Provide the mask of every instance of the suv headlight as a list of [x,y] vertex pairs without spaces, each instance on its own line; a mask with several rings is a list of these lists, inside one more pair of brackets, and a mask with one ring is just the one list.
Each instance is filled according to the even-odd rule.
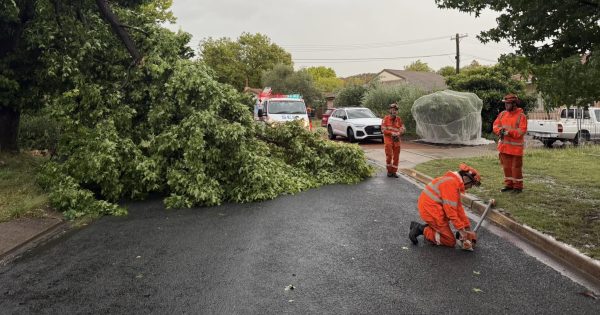
[[365,125],[360,124],[354,125],[354,126],[358,128],[362,128],[366,126]]

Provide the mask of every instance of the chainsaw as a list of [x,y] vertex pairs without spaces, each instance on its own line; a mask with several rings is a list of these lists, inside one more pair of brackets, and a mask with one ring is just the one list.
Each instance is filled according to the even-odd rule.
[[475,227],[472,231],[466,231],[465,235],[461,236],[460,232],[456,230],[455,236],[457,240],[457,244],[464,250],[473,251],[477,241],[477,235],[476,233],[479,228],[486,217],[491,208],[495,205],[495,199],[490,199],[487,206],[484,211],[479,221]]

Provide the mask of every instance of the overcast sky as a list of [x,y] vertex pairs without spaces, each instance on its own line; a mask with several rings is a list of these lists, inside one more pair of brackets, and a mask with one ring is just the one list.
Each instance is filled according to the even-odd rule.
[[436,70],[444,66],[455,66],[456,44],[451,38],[457,33],[468,36],[460,41],[461,67],[475,60],[485,65],[494,64],[500,54],[515,51],[507,43],[482,44],[476,38],[477,33],[495,26],[497,13],[488,11],[478,18],[455,10],[443,10],[436,7],[434,0],[259,0],[255,1],[239,0],[174,0],[172,10],[178,21],[168,27],[174,30],[181,29],[193,35],[191,46],[196,50],[201,40],[208,37],[218,38],[225,37],[235,40],[244,32],[264,34],[291,54],[295,67],[325,66],[333,68],[338,76],[343,77],[361,73],[376,73],[386,68],[400,69],[418,59],[427,63]]

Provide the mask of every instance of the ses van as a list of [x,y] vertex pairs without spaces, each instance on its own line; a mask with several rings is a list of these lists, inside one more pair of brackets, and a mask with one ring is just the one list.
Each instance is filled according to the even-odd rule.
[[298,120],[302,120],[303,126],[308,129],[310,128],[310,122],[304,100],[297,93],[292,95],[272,95],[262,100],[262,101],[258,106],[256,113],[255,119],[271,123],[291,121]]

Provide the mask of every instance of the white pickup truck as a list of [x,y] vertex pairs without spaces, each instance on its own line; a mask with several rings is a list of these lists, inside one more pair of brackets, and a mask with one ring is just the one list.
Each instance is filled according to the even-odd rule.
[[569,141],[576,145],[589,141],[600,141],[600,108],[592,108],[586,109],[578,108],[562,109],[559,120],[542,120],[528,119],[528,130],[527,134],[543,142],[546,147],[551,147],[554,142],[558,140],[564,142]]

